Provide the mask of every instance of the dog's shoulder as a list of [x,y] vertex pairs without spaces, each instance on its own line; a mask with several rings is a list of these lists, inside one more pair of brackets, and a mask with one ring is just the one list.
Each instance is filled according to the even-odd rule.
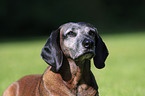
[[2,96],[17,96],[18,92],[19,86],[18,82],[15,82],[11,84],[4,92]]
[[31,86],[29,85],[35,84],[40,80],[41,80],[42,75],[28,75],[23,77],[17,81],[19,85],[26,85]]
[[36,90],[35,89],[37,85],[41,79],[42,75],[27,75],[29,76],[25,76],[20,79],[17,81],[13,83],[7,88],[3,94],[3,96],[15,96],[22,95],[20,93],[24,91],[24,93],[26,88],[26,90],[30,90],[26,92],[26,93],[30,91],[32,92]]

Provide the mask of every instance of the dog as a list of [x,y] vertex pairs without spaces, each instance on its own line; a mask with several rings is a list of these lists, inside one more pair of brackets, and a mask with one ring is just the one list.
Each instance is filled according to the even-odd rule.
[[96,68],[100,69],[104,67],[105,67],[105,63],[104,63],[109,53],[107,48],[105,44],[99,35],[97,29],[92,25],[88,23],[81,22],[75,23],[72,22],[61,25],[56,31],[52,32],[45,45],[42,49],[41,56],[44,61],[48,64],[48,68],[45,71],[43,75],[32,75],[26,76],[17,81],[13,83],[7,88],[3,94],[3,96],[99,96],[98,87],[98,86],[92,73],[90,69],[91,64],[90,61],[93,57],[94,64]]

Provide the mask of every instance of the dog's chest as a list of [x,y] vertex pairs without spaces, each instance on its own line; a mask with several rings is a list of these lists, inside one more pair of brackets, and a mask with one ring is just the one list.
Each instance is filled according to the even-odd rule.
[[80,84],[82,85],[78,86],[77,91],[77,96],[97,96],[97,91],[93,88],[92,87],[85,84]]
[[80,82],[82,84],[77,84],[76,86],[72,84],[69,86],[68,84],[67,87],[71,87],[69,89],[73,95],[74,94],[76,96],[98,96],[97,93],[98,93],[97,90],[92,87],[88,85],[83,82],[84,83]]

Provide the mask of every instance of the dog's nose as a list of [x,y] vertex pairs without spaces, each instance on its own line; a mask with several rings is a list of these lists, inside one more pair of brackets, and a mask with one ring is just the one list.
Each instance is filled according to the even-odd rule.
[[85,48],[89,49],[93,48],[94,44],[94,41],[90,39],[84,39],[83,43],[82,44]]

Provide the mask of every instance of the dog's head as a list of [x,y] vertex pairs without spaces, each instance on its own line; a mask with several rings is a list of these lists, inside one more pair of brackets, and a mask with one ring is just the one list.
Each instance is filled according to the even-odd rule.
[[86,23],[81,22],[77,23],[67,23],[59,27],[59,29],[53,32],[52,33],[42,50],[41,56],[44,60],[47,63],[52,66],[56,68],[56,70],[57,72],[62,65],[63,60],[63,56],[64,54],[66,58],[69,58],[75,61],[88,60],[92,58],[94,58],[94,63],[97,68],[102,68],[106,65],[104,63],[108,55],[108,51],[104,43],[98,33],[96,28],[92,26],[93,25]]

